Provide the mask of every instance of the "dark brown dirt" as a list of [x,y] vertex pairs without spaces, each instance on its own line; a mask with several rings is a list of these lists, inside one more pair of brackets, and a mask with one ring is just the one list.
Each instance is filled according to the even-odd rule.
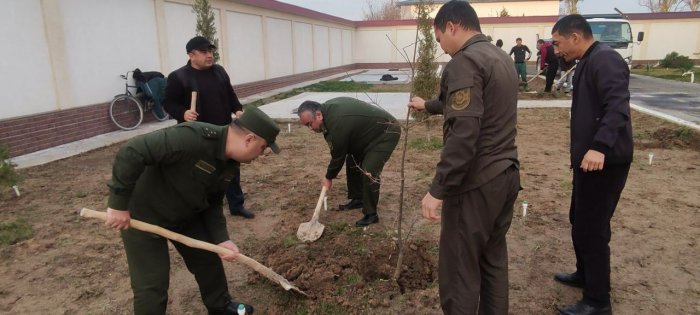
[[[244,253],[274,269],[308,292],[311,298],[288,292],[241,265],[225,263],[230,290],[236,299],[253,304],[263,314],[440,314],[437,284],[437,244],[440,226],[419,218],[419,204],[432,178],[439,151],[411,149],[407,153],[404,227],[412,233],[398,284],[389,279],[395,267],[400,169],[399,150],[385,167],[379,210],[381,222],[364,230],[352,226],[361,216],[360,211],[322,211],[319,221],[326,226],[324,235],[314,243],[302,244],[294,237],[299,224],[310,220],[329,153],[322,137],[294,124],[291,133],[280,134],[281,155],[267,155],[241,169],[247,204],[258,215],[252,220],[228,217],[230,235]],[[104,210],[112,161],[118,146],[113,146],[19,172],[25,179],[21,185],[22,197],[16,198],[10,189],[0,190],[0,221],[27,220],[36,232],[32,238],[0,249],[0,314],[130,314],[132,297],[125,257],[118,233],[93,220],[79,218],[76,211],[83,207]],[[697,246],[700,235],[700,151],[697,134],[651,117],[633,113],[637,149],[626,189],[613,219],[612,258],[613,306],[617,314],[700,314],[700,253]],[[547,314],[580,298],[580,290],[559,285],[552,280],[553,272],[574,270],[574,260],[567,214],[571,187],[568,157],[568,109],[523,109],[519,111],[518,138],[522,185],[508,239],[510,260],[510,314]],[[176,252],[172,251],[169,314],[205,314],[195,281]],[[339,178],[329,193],[329,208],[345,201],[345,178]],[[409,138],[442,138],[439,124],[427,129],[421,125],[410,130]],[[530,205],[527,218],[522,216],[520,204],[525,199]],[[653,149],[654,163],[649,166],[647,156]]]

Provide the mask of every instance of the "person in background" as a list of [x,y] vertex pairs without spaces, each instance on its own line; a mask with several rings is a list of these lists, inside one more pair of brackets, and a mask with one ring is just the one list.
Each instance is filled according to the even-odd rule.
[[[188,41],[186,49],[189,59],[186,65],[171,73],[168,77],[165,98],[165,110],[179,123],[193,121],[199,121],[224,126],[229,124],[232,120],[232,115],[239,117],[242,113],[243,107],[233,89],[228,75],[223,67],[214,63],[213,53],[217,49],[209,40],[201,36],[196,36]],[[228,188],[226,194],[230,214],[252,219],[256,215],[244,207],[244,196],[240,183],[240,174],[237,175]],[[192,91],[197,91],[196,106],[194,110],[190,109]]]
[[543,92],[551,92],[554,80],[558,71],[558,56],[554,52],[554,47],[549,43],[541,39],[537,40],[537,48],[539,52],[540,56],[540,71],[545,70],[546,84]]
[[[514,62],[517,74],[520,78],[522,83],[525,85],[525,89],[527,90],[527,74],[526,61],[531,58],[531,52],[527,46],[522,44],[522,39],[517,37],[516,41],[516,45],[512,47],[509,54],[514,56]],[[527,57],[525,56],[527,52]]]

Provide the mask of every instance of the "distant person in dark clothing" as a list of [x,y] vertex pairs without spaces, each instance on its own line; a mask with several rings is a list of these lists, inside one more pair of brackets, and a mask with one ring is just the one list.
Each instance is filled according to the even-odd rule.
[[502,39],[498,39],[496,42],[496,44],[495,44],[497,47],[502,49],[504,43],[503,43]]
[[571,233],[576,262],[576,271],[572,273],[557,273],[554,278],[561,283],[583,289],[583,297],[579,302],[559,309],[561,314],[612,314],[610,294],[610,258],[611,220],[625,185],[633,156],[633,136],[630,113],[629,69],[623,58],[610,47],[595,40],[588,22],[581,15],[569,15],[559,20],[552,29],[552,42],[558,54],[568,61],[579,60],[573,81],[576,88],[572,98],[570,130],[570,160],[573,173],[573,186],[569,217],[572,228]]
[[[527,79],[526,60],[529,60],[531,57],[531,52],[527,46],[522,44],[522,39],[517,37],[516,41],[516,45],[512,47],[509,55],[514,55],[514,60],[516,71],[521,80],[521,81],[525,83],[525,87],[527,88]],[[527,57],[525,57],[526,51],[527,53]]]
[[552,86],[555,78],[558,71],[558,58],[554,51],[554,47],[550,44],[541,39],[537,40],[537,48],[540,54],[540,70],[546,69],[545,75],[546,77],[546,83],[545,87],[544,92],[551,92]]
[[[230,79],[223,67],[214,63],[213,52],[217,49],[209,40],[201,36],[196,36],[186,43],[186,50],[190,60],[186,65],[173,72],[168,76],[165,99],[165,110],[179,123],[193,121],[199,121],[221,126],[231,124],[233,114],[240,118],[243,108],[231,85]],[[244,197],[240,184],[240,173],[231,182],[226,193],[230,213],[248,218],[253,218],[255,214],[244,207]],[[196,107],[194,111],[190,109],[192,91],[197,91],[196,101]]]

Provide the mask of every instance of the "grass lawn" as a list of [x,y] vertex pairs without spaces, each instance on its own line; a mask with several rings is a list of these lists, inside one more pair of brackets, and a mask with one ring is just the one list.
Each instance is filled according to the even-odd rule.
[[[690,82],[690,75],[682,76],[683,71],[678,69],[660,68],[651,68],[648,70],[644,67],[633,69],[632,68],[631,73],[635,74],[655,77],[664,79],[680,81],[685,82]],[[700,76],[700,68],[695,68],[691,71],[695,72],[696,76]],[[700,84],[700,77],[695,79],[695,84]]]

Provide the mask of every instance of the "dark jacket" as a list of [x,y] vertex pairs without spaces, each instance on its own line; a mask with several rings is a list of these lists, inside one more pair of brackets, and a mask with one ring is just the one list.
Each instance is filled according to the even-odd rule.
[[184,66],[168,75],[164,105],[167,112],[180,123],[184,121],[184,112],[190,109],[191,91],[198,91],[197,98],[196,110],[199,115],[197,120],[203,122],[219,125],[228,125],[232,120],[231,115],[237,111],[242,111],[242,106],[230,83],[230,79],[223,67],[215,64],[211,68],[204,70],[196,70],[189,62]]
[[202,219],[213,241],[218,244],[229,239],[222,210],[222,203],[225,190],[238,171],[239,163],[225,156],[225,149],[228,126],[219,126],[198,122],[188,122],[136,137],[124,144],[117,154],[113,166],[112,177],[108,184],[110,191],[108,206],[118,210],[128,210],[132,218],[175,230],[187,225],[196,217]]
[[630,114],[629,68],[620,55],[609,47],[595,42],[579,61],[573,80],[574,91],[573,93],[571,123],[571,146],[570,150],[572,167],[579,167],[586,152],[590,149],[598,151],[605,154],[605,165],[625,164],[632,162],[633,152],[632,127]]
[[458,195],[480,187],[513,165],[519,166],[515,141],[516,133],[518,81],[512,61],[506,53],[488,42],[482,33],[468,40],[446,65],[442,73],[439,98],[425,102],[426,110],[433,114],[440,114],[444,115],[443,134],[443,147],[430,190],[432,196],[439,199]]
[[388,145],[381,140],[385,137],[395,137],[401,133],[400,129],[395,118],[390,114],[381,108],[350,97],[337,97],[329,100],[322,105],[321,110],[323,117],[323,130],[324,137],[330,148],[331,158],[327,169],[326,178],[331,179],[335,178],[344,165],[347,154],[362,156],[371,151],[378,151],[393,152],[395,145]]

